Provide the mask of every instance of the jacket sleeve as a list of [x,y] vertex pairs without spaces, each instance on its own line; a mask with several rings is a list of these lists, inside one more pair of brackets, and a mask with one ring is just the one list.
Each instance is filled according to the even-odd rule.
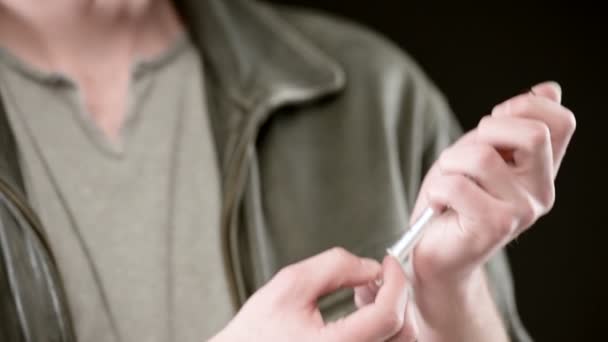
[[[402,167],[404,171],[404,182],[409,193],[408,198],[409,203],[413,207],[418,188],[426,172],[442,151],[457,139],[461,135],[462,130],[446,99],[443,95],[422,72],[420,68],[410,61],[406,79],[401,90],[405,97],[401,100],[403,107],[403,117],[397,126],[400,146],[400,156]],[[513,280],[506,251],[502,248],[485,266],[491,291],[511,340],[518,342],[528,342],[532,340],[521,321],[517,309]]]

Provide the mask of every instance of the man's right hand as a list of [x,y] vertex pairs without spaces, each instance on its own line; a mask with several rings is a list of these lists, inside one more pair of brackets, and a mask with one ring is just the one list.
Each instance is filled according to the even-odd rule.
[[[323,342],[344,341],[385,341],[395,337],[400,341],[404,341],[401,336],[414,334],[404,333],[404,318],[408,301],[405,276],[398,262],[393,257],[386,257],[382,266],[374,260],[360,258],[349,253],[342,249],[335,248],[286,267],[250,298],[226,328],[213,338],[211,342],[266,341],[319,341]],[[369,284],[380,278],[384,281],[373,302],[360,308],[345,318],[329,323],[324,322],[317,303],[320,297],[342,288],[353,288]]]

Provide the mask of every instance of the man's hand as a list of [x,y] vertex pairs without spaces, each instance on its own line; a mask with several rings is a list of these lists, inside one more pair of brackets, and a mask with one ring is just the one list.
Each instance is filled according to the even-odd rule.
[[521,233],[552,208],[555,196],[554,180],[575,127],[574,117],[570,111],[560,105],[561,89],[553,83],[546,83],[535,87],[532,93],[517,96],[495,107],[491,115],[483,118],[476,129],[468,133],[451,147],[444,151],[425,179],[414,212],[415,218],[427,204],[439,210],[450,208],[435,221],[435,228],[428,231],[415,252],[413,260],[417,278],[420,282],[460,281],[488,259],[492,253]]
[[[444,151],[425,177],[412,217],[415,220],[428,205],[443,213],[433,221],[413,253],[410,263],[415,306],[415,322],[420,340],[429,341],[507,341],[507,336],[488,289],[482,268],[495,252],[527,229],[552,208],[555,197],[554,181],[576,125],[573,114],[561,105],[561,88],[555,83],[546,83],[535,86],[530,93],[517,96],[495,107],[490,116],[484,117],[476,128],[466,134],[452,146]],[[356,302],[367,303],[374,299],[367,286],[356,290]]]
[[[338,341],[385,341],[398,333],[403,334],[404,318],[408,301],[405,278],[398,262],[391,257],[386,257],[382,266],[375,261],[359,258],[341,249],[333,249],[282,269],[272,280],[254,294],[225,329],[212,339],[213,342],[264,341],[319,341],[323,342]],[[317,305],[317,300],[322,296],[342,288],[349,288],[371,283],[382,277],[384,285],[378,292],[374,302],[361,308],[343,319],[325,324]]]
[[[561,105],[561,89],[556,83],[545,83],[535,86],[530,93],[517,96],[495,107],[491,115],[483,118],[477,128],[468,133],[442,154],[426,176],[414,212],[414,219],[427,205],[445,211],[434,222],[414,251],[412,261],[417,308],[422,320],[429,327],[441,330],[443,326],[454,329],[449,312],[460,316],[459,325],[464,329],[461,318],[475,322],[462,313],[474,314],[482,296],[489,297],[481,272],[482,266],[495,252],[527,229],[552,208],[555,197],[554,180],[575,129],[574,115]],[[473,334],[465,334],[473,342]],[[458,336],[458,332],[452,331],[451,336]]]

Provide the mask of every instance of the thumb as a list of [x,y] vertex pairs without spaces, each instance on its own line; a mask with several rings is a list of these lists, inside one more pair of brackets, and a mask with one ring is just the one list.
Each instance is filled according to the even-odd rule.
[[539,84],[532,87],[532,92],[538,96],[541,96],[561,104],[562,96],[562,90],[560,85],[556,82],[552,81],[547,81],[549,82],[544,82]]
[[400,332],[404,325],[406,309],[408,305],[407,281],[401,265],[393,256],[386,256],[383,263],[383,283],[378,291],[374,302],[366,305],[343,319],[328,324],[323,331],[330,340],[345,341],[383,341]]
[[315,302],[318,298],[324,295],[343,288],[348,288],[358,286],[375,280],[379,278],[382,270],[380,264],[373,259],[361,258],[354,255],[341,248],[334,248],[304,260],[286,268],[287,272],[282,272],[288,274],[288,278],[296,278],[297,282],[296,286],[301,289],[301,295],[300,299],[311,303]]

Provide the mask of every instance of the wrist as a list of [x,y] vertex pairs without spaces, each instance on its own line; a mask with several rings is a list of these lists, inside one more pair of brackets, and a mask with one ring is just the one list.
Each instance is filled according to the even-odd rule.
[[476,270],[466,277],[458,279],[458,281],[439,281],[427,283],[418,283],[414,289],[414,298],[420,315],[427,321],[432,322],[436,325],[440,326],[452,322],[454,317],[461,317],[474,309],[476,298],[483,294],[485,285],[481,271]]
[[475,341],[507,341],[505,330],[486,282],[484,273],[482,268],[478,268],[466,277],[462,278],[458,281],[446,283],[420,284],[414,289],[414,298],[416,305],[416,312],[421,334],[421,340],[430,341],[445,341],[452,340]]

